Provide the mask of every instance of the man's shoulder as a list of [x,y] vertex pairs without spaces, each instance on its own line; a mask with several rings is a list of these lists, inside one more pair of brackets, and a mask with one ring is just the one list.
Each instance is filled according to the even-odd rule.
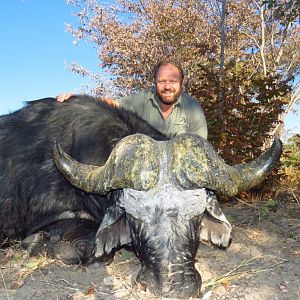
[[143,90],[129,94],[121,99],[122,100],[129,101],[142,102],[147,99],[150,99],[154,97],[154,92],[151,90]]
[[142,90],[135,92],[134,92],[128,95],[129,96],[141,97],[145,97],[154,96],[155,92],[153,89],[144,89],[146,90]]
[[150,90],[143,90],[136,92],[128,95],[120,99],[119,102],[120,106],[124,108],[134,112],[141,116],[150,101],[150,99],[154,99],[154,93]]
[[183,106],[188,109],[189,108],[193,109],[197,109],[202,110],[202,108],[200,104],[196,99],[185,92],[182,92],[181,96],[182,98]]

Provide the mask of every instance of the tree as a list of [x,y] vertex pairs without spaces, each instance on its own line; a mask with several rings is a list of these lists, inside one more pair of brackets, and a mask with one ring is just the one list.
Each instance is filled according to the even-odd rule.
[[262,3],[266,5],[268,9],[272,9],[274,12],[274,17],[283,24],[285,24],[296,21],[297,21],[298,18],[300,23],[300,0],[288,0],[284,1],[274,0],[266,0]]
[[[111,96],[118,97],[132,91],[147,88],[152,84],[152,67],[163,56],[173,56],[182,61],[186,72],[186,88],[190,94],[197,98],[206,111],[209,127],[209,139],[228,161],[236,163],[259,154],[261,146],[274,135],[274,130],[282,121],[282,117],[290,105],[293,80],[300,70],[299,27],[296,22],[281,23],[275,16],[275,8],[267,5],[264,1],[252,0],[247,1],[235,0],[228,1],[212,0],[201,1],[191,0],[121,0],[100,5],[96,0],[74,0],[68,2],[77,6],[79,10],[76,14],[81,22],[77,28],[69,26],[70,30],[78,40],[85,39],[95,44],[98,50],[101,70],[107,72],[110,77],[110,84],[101,84],[98,93],[102,95],[107,94],[109,90],[114,92]],[[77,67],[73,70],[86,74],[86,70]]]

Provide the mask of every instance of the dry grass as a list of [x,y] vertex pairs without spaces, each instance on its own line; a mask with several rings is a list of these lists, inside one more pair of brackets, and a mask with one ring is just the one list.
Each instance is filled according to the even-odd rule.
[[244,278],[248,278],[255,275],[259,273],[266,272],[272,270],[279,265],[287,261],[283,259],[275,257],[276,256],[267,255],[265,256],[260,256],[244,260],[240,263],[233,269],[218,277],[212,279],[208,281],[204,282],[202,288],[207,290],[208,288],[212,289],[222,285],[226,287],[227,286],[234,281],[240,280]]
[[0,250],[0,266],[1,278],[0,287],[7,289],[15,289],[20,287],[24,284],[24,280],[34,272],[38,270],[43,267],[50,265],[54,261],[46,257],[41,256],[37,257],[28,257],[27,252],[19,247],[21,243],[17,242],[10,247],[5,249]]

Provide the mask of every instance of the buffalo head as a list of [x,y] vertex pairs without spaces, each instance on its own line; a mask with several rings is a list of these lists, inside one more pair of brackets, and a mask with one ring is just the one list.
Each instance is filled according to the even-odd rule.
[[228,247],[230,239],[231,227],[219,207],[213,191],[229,195],[233,195],[256,185],[263,180],[280,158],[281,150],[281,141],[275,141],[270,149],[254,161],[234,166],[230,166],[220,159],[209,143],[199,136],[183,134],[168,141],[156,141],[149,137],[141,134],[124,137],[116,146],[104,166],[94,166],[81,164],[70,157],[56,144],[54,151],[54,161],[58,168],[72,185],[89,193],[106,194],[113,190],[119,195],[107,210],[96,236],[96,258],[109,254],[116,248],[123,245],[131,244],[141,263],[141,269],[136,280],[148,287],[153,293],[162,296],[183,298],[197,295],[201,287],[201,278],[194,265],[196,252],[200,238],[222,247]]

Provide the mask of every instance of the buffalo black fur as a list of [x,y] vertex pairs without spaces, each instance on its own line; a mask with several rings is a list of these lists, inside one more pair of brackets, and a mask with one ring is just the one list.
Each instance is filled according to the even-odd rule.
[[[79,248],[81,237],[89,239],[92,244],[107,207],[118,195],[119,191],[113,191],[106,196],[87,194],[71,186],[59,172],[54,165],[52,158],[52,151],[54,140],[58,141],[66,152],[79,161],[86,164],[103,165],[106,161],[116,143],[124,137],[136,133],[143,133],[159,141],[168,139],[134,114],[122,109],[117,108],[88,96],[75,96],[65,103],[58,103],[54,98],[49,98],[28,102],[26,106],[19,111],[0,117],[0,241],[15,239],[23,239],[37,232],[42,232],[41,242],[51,239],[74,241],[78,240]],[[86,249],[85,243],[82,247],[84,253]]]

